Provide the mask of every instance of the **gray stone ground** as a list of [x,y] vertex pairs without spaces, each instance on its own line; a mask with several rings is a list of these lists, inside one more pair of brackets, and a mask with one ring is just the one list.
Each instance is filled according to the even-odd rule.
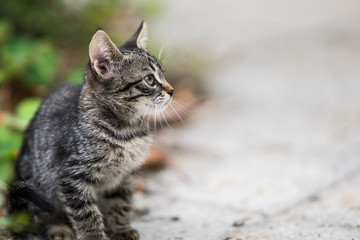
[[143,240],[198,239],[304,239],[345,240],[360,239],[360,1],[350,0],[296,0],[292,1],[236,0],[211,1],[201,0],[166,1],[168,9],[163,17],[150,24],[150,36],[170,45],[195,50],[209,57],[213,63],[210,69],[208,83],[212,92],[211,99],[195,111],[190,122],[182,128],[170,130],[158,137],[158,142],[168,149],[176,166],[146,177],[150,194],[136,194],[136,207],[149,209],[149,213],[137,219],[134,225],[139,229]]

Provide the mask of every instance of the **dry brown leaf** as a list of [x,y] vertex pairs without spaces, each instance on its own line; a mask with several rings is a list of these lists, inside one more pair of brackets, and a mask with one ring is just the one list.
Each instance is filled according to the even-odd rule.
[[142,169],[152,170],[156,170],[161,169],[167,166],[169,161],[169,156],[165,151],[160,148],[156,146],[153,146],[151,149],[149,154],[147,158],[141,168]]

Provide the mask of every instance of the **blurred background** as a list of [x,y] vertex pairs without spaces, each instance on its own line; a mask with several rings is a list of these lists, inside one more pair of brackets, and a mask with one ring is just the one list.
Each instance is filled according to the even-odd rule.
[[[43,97],[63,82],[79,83],[87,59],[88,43],[96,29],[101,26],[117,44],[128,38],[143,18],[148,22],[150,42],[149,49],[164,62],[167,80],[176,87],[175,102],[163,118],[157,119],[159,133],[146,165],[137,173],[134,219],[134,224],[144,239],[358,239],[360,222],[360,160],[360,78],[360,2],[353,0],[286,1],[242,0],[207,1],[203,0],[158,0],[144,1],[116,0],[97,3],[90,1],[18,1],[2,0],[0,8],[0,186],[3,192],[13,178],[13,166],[21,141],[21,134]],[[25,215],[0,218],[0,226],[21,230],[27,221]]]

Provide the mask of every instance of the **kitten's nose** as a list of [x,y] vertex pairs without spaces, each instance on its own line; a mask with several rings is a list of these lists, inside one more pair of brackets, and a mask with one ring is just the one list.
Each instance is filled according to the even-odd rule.
[[174,92],[174,88],[168,83],[166,81],[163,88],[164,92],[168,93],[170,96],[173,96]]
[[174,92],[174,89],[170,89],[167,93],[171,96],[173,96]]

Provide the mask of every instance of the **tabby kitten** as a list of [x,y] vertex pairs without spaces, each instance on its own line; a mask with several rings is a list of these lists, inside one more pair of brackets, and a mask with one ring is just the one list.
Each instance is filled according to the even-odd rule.
[[89,54],[90,60],[85,71],[85,82],[80,86],[64,86],[45,99],[27,130],[16,168],[17,181],[13,185],[9,192],[10,211],[26,208],[33,213],[36,222],[46,227],[46,235],[48,239],[90,239],[94,240],[117,239],[139,239],[139,233],[130,227],[129,218],[132,196],[131,175],[142,163],[148,152],[152,139],[148,132],[148,128],[142,124],[142,119],[154,109],[164,109],[172,98],[174,90],[164,78],[164,69],[152,54],[145,50],[146,24],[142,22],[134,35],[122,46],[116,47],[105,32],[100,30],[95,33],[89,45]]

